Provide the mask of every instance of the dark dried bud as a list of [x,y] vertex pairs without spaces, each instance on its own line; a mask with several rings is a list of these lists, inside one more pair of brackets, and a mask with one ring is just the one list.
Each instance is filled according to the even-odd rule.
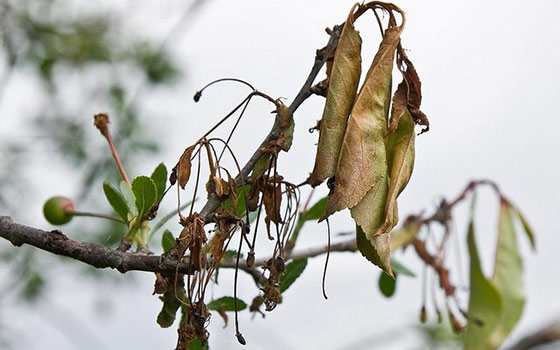
[[275,268],[278,273],[282,274],[285,270],[285,263],[283,258],[281,257],[277,257],[275,261]]
[[236,337],[238,341],[241,345],[246,345],[246,341],[242,335],[243,334],[239,333],[235,335],[237,336]]
[[174,167],[169,177],[169,181],[171,186],[175,185],[175,184],[177,180],[177,171],[176,167]]
[[108,132],[109,117],[106,113],[101,113],[99,114],[94,115],[94,124],[97,129],[105,136],[107,136]]
[[249,252],[247,257],[246,262],[248,268],[253,268],[255,264],[255,254],[252,250],[251,252]]
[[194,101],[197,102],[200,100],[202,93],[202,91],[197,91],[193,97]]

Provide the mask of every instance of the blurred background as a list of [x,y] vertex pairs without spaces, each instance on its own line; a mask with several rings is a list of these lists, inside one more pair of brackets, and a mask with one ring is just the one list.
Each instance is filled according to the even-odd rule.
[[[353,1],[282,1],[226,0],[89,2],[76,0],[0,0],[0,213],[28,225],[52,230],[40,212],[46,198],[59,194],[74,199],[79,210],[110,212],[101,190],[102,181],[118,183],[118,175],[105,142],[93,125],[93,114],[105,112],[111,115],[113,136],[129,175],[149,175],[160,161],[171,168],[185,149],[250,92],[245,87],[231,83],[213,86],[196,105],[192,94],[211,80],[224,77],[242,78],[266,94],[292,101],[309,73],[317,50],[329,40],[324,29],[344,21]],[[432,122],[430,132],[417,138],[417,159],[412,179],[399,201],[401,217],[426,210],[429,214],[443,197],[454,198],[471,179],[488,178],[497,182],[508,197],[521,208],[537,233],[537,253],[531,252],[525,239],[520,239],[525,269],[528,300],[523,317],[506,346],[560,317],[558,250],[560,246],[557,223],[560,173],[557,100],[560,89],[559,47],[560,29],[556,19],[560,3],[552,0],[528,3],[520,1],[398,1],[408,17],[402,40],[423,82],[423,110]],[[176,343],[176,327],[162,329],[154,322],[162,304],[153,293],[153,274],[99,270],[28,247],[16,248],[3,239],[0,243],[0,349],[173,349]],[[328,301],[322,298],[321,281],[324,256],[311,259],[303,275],[285,294],[282,304],[263,319],[241,312],[241,330],[251,349],[449,349],[458,346],[448,329],[436,325],[433,310],[428,310],[429,323],[421,327],[419,317],[422,295],[422,263],[409,251],[398,256],[419,277],[398,279],[396,295],[386,299],[376,286],[380,271],[356,253],[331,254],[327,284]],[[295,113],[296,130],[293,150],[280,156],[279,171],[294,184],[303,181],[312,169],[317,135],[307,133],[321,116],[324,99],[313,95]],[[252,154],[272,125],[271,105],[256,100],[249,108],[231,144],[242,163]],[[479,248],[489,274],[495,241],[498,203],[490,191],[480,191],[477,215]],[[119,226],[79,217],[62,229],[71,238],[115,246],[124,233]],[[216,314],[209,325],[211,349],[238,348],[231,321],[226,328]],[[363,62],[369,66],[379,42],[376,21],[367,15],[356,24],[364,39]],[[457,208],[453,238],[459,247],[458,261],[466,259],[465,243],[467,204]],[[324,225],[306,225],[297,248],[325,245],[326,237]],[[350,237],[336,233],[353,232],[353,223],[348,213],[339,213],[332,220],[333,242]],[[211,295],[231,295],[232,273],[223,271]],[[240,297],[248,302],[257,294],[251,278],[240,276]],[[465,261],[454,279],[459,285],[469,276]],[[176,202],[170,195],[161,207],[170,211]],[[315,193],[313,201],[327,194],[325,187]],[[179,225],[171,223],[167,227],[177,235]],[[466,307],[466,293],[461,301]]]

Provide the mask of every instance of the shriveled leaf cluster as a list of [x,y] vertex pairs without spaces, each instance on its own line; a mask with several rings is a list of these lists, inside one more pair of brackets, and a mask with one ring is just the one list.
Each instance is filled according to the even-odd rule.
[[[391,4],[374,2],[364,5],[354,5],[344,26],[335,55],[329,82],[326,104],[321,122],[319,141],[314,170],[307,181],[314,186],[327,178],[333,178],[334,182],[322,220],[338,211],[349,208],[356,223],[358,247],[364,256],[392,276],[389,257],[391,249],[389,233],[398,221],[397,197],[406,186],[411,176],[414,163],[415,124],[427,125],[427,118],[419,109],[421,100],[420,81],[414,67],[402,49],[400,38],[405,22],[404,14],[399,8]],[[361,70],[361,38],[354,28],[354,21],[368,9],[384,11],[389,14],[388,25],[383,31],[382,40],[360,90],[356,93]],[[404,78],[392,99],[392,112],[390,117],[391,103],[392,73],[395,61]],[[398,26],[395,13],[401,14],[402,23]]]

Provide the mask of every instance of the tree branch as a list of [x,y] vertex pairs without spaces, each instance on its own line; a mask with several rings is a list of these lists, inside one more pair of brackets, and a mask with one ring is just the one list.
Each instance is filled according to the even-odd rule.
[[173,274],[177,272],[184,274],[189,272],[189,263],[178,263],[174,261],[161,259],[160,256],[136,254],[118,251],[100,244],[79,242],[71,239],[58,230],[50,231],[46,231],[15,223],[10,217],[0,216],[0,236],[8,240],[15,246],[20,246],[24,244],[28,244],[35,247],[57,255],[69,257],[83,262],[97,268],[113,268],[123,273],[134,270],[166,273]]
[[[336,48],[342,30],[342,26],[334,26],[329,40],[325,48],[317,51],[314,64],[308,77],[300,90],[288,108],[289,112],[293,114],[304,101],[313,94],[312,85],[321,69]],[[240,174],[235,178],[236,184],[240,186],[247,182],[250,173],[262,155],[261,148],[265,147],[271,140],[278,138],[281,129],[280,127],[279,118],[276,118],[272,128],[261,144],[243,167]],[[214,192],[208,196],[208,201],[202,209],[199,216],[207,223],[212,221],[212,213],[220,206],[220,201]]]

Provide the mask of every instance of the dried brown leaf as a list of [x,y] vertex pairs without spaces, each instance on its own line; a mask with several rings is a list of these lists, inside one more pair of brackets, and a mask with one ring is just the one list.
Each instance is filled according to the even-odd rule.
[[336,180],[334,190],[329,199],[324,217],[342,209],[354,207],[361,201],[368,191],[387,176],[387,168],[385,144],[385,137],[387,133],[388,114],[390,102],[392,70],[394,57],[402,27],[390,27],[385,32],[380,46],[353,107],[345,134],[336,173]]
[[176,167],[178,175],[178,182],[180,186],[184,189],[190,177],[192,164],[191,163],[191,159],[193,151],[194,151],[195,145],[192,145],[185,150],[180,158],[178,163]]
[[265,208],[266,215],[266,219],[275,223],[281,223],[282,221],[280,211],[282,196],[281,188],[280,184],[268,184],[265,191],[263,193],[263,201]]
[[349,115],[355,99],[361,72],[361,58],[360,54],[362,41],[353,24],[354,20],[353,13],[355,8],[352,8],[341,34],[335,54],[331,72],[329,76],[329,83],[327,95],[320,131],[316,159],[313,171],[310,175],[309,182],[312,186],[316,186],[327,178],[335,175],[336,169]]
[[425,126],[425,128],[420,132],[423,133],[429,130],[429,121],[427,117],[420,109],[422,97],[421,92],[421,82],[412,62],[407,56],[400,43],[397,50],[397,65],[403,77],[403,81],[399,85],[394,100],[395,112],[392,117],[389,132],[393,132],[398,126],[400,117],[404,114],[403,104],[406,108],[407,107],[412,116],[413,119],[416,124]]

